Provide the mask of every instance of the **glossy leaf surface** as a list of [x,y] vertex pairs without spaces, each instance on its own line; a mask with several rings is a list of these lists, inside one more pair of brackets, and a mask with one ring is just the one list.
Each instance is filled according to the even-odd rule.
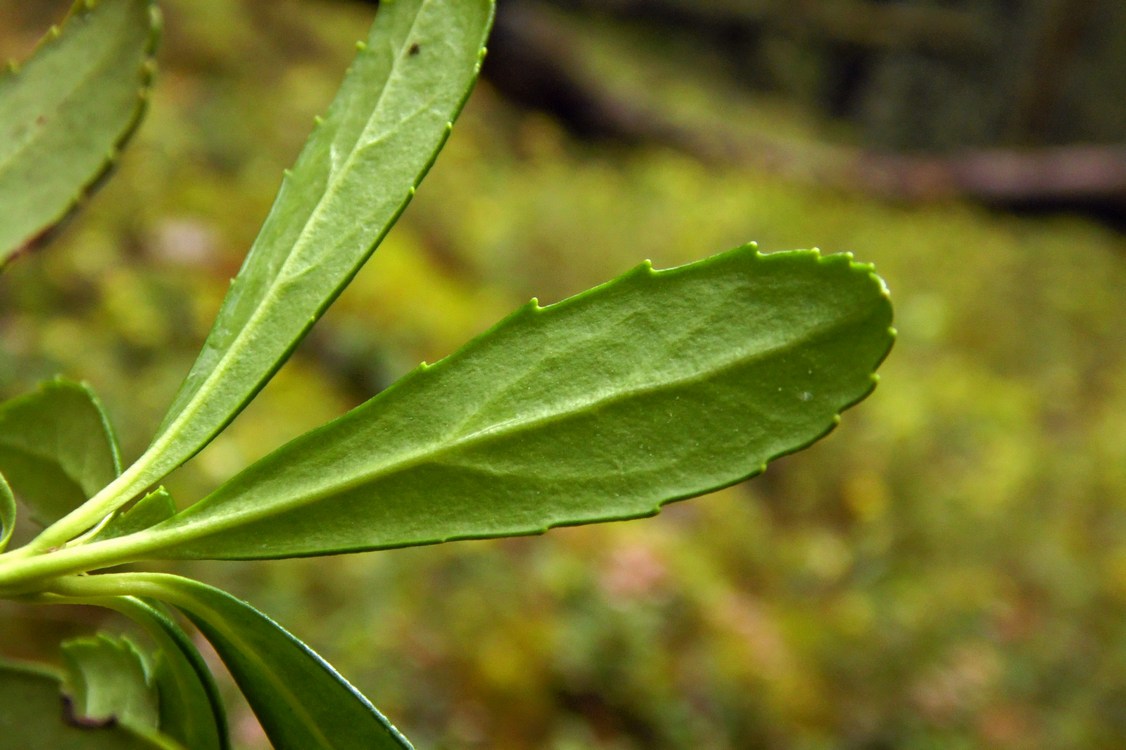
[[139,594],[164,601],[182,610],[211,642],[249,702],[275,748],[279,750],[401,750],[412,747],[368,701],[311,649],[250,605],[222,591],[193,580],[161,574],[126,574],[106,577],[119,579]]
[[53,30],[24,65],[0,72],[0,265],[66,216],[77,205],[117,158],[117,152],[139,122],[145,103],[159,27],[158,17],[151,0],[105,0],[95,3],[78,1],[61,30]]
[[155,739],[143,737],[118,724],[80,724],[70,714],[60,691],[61,684],[58,676],[48,671],[26,666],[0,662],[0,740],[3,746],[23,750],[152,750],[159,748],[166,750],[172,746]]
[[81,504],[117,476],[119,469],[118,452],[114,436],[100,403],[89,388],[81,384],[58,379],[41,384],[35,392],[0,403],[0,469],[27,507],[33,520],[44,524],[55,520]]
[[446,139],[476,77],[492,15],[492,0],[398,0],[380,5],[369,41],[362,46],[326,116],[319,122],[291,172],[286,175],[276,201],[227,296],[200,355],[176,397],[143,464],[147,466],[137,484],[144,485],[159,478],[203,447],[247,404],[370,255],[409,201]]
[[62,643],[62,651],[67,670],[63,688],[71,701],[72,709],[79,720],[98,723],[116,722],[137,730],[148,731],[156,730],[159,725],[158,695],[149,678],[144,658],[133,643],[126,639],[101,633],[93,636],[71,639]]
[[842,255],[823,257],[811,250],[762,255],[749,246],[683,267],[655,273],[647,264],[604,286],[544,309],[531,303],[448,359],[418,369],[351,413],[282,447],[179,515],[147,532],[143,544],[157,556],[235,558],[295,556],[540,532],[552,526],[653,515],[662,504],[726,486],[762,471],[768,460],[808,445],[836,426],[839,412],[866,396],[875,385],[874,371],[892,345],[891,306],[882,283],[870,268]]

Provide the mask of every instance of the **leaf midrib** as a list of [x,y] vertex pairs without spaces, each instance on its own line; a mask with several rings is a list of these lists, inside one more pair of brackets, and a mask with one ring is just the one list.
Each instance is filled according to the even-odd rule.
[[[256,329],[259,320],[275,307],[278,298],[276,291],[286,283],[287,272],[302,254],[301,249],[306,246],[324,208],[335,194],[358,154],[362,152],[361,144],[366,140],[373,122],[386,103],[386,94],[404,66],[403,56],[396,52],[389,73],[365,126],[352,143],[349,154],[339,169],[331,171],[324,191],[309,214],[293,244],[293,249],[271,278],[267,290],[251,315],[188,402],[180,411],[177,417],[166,426],[158,440],[154,442],[149,452],[155,454],[164,454],[166,444],[176,441],[179,426],[191,421],[223,381],[222,375],[239,353],[245,349],[247,341]],[[423,0],[404,40],[409,39],[423,14],[423,9],[436,0]]]
[[699,382],[718,378],[732,370],[798,349],[834,330],[849,327],[872,314],[868,306],[857,313],[806,329],[802,336],[785,342],[781,345],[730,358],[726,363],[697,374],[663,381],[659,384],[616,390],[568,411],[557,411],[522,420],[513,419],[433,447],[406,453],[350,480],[329,486],[280,504],[259,504],[258,509],[248,512],[237,507],[231,512],[194,522],[190,517],[181,525],[176,525],[176,516],[164,523],[172,524],[164,531],[154,526],[149,532],[155,537],[167,534],[173,538],[170,543],[175,546],[302,507],[310,506],[336,495],[350,491],[388,476],[495,439],[500,440],[520,432],[532,430],[600,409],[608,405]]

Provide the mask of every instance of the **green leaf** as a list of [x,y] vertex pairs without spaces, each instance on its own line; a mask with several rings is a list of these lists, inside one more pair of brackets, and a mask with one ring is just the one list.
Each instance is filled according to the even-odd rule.
[[85,577],[60,584],[64,593],[86,596],[102,591],[109,593],[128,590],[140,596],[158,599],[181,609],[212,644],[241,689],[276,749],[281,750],[348,750],[402,750],[412,745],[353,687],[310,648],[253,607],[223,591],[189,579],[164,574],[134,573]]
[[93,636],[76,638],[65,641],[61,647],[67,670],[63,691],[70,697],[73,712],[83,722],[106,723],[113,721],[142,732],[154,731],[158,728],[159,720],[158,696],[149,678],[143,656],[132,642],[125,638],[99,633]]
[[134,620],[154,639],[159,647],[153,672],[159,695],[159,724],[161,731],[191,750],[228,750],[227,723],[222,700],[210,671],[188,635],[159,607],[132,597],[114,597],[97,603],[112,608]]
[[492,3],[484,0],[400,0],[381,6],[367,44],[362,46],[325,118],[321,120],[283,184],[270,213],[222,307],[204,348],[169,410],[155,440],[162,445],[162,464],[168,468],[199,450],[238,413],[280,365],[300,339],[363,264],[403,210],[446,139],[474,81],[491,20]]
[[57,379],[41,384],[38,391],[0,403],[0,469],[28,508],[33,519],[44,524],[54,521],[80,505],[118,475],[120,463],[114,435],[100,403],[90,389],[83,384]]
[[174,746],[158,738],[141,736],[121,724],[81,723],[74,717],[60,692],[61,686],[59,677],[49,670],[0,661],[0,740],[4,747],[22,750],[150,750],[162,748],[166,750]]
[[176,507],[168,491],[163,486],[140,498],[133,506],[111,519],[90,541],[115,538],[146,529],[172,517],[176,512]]
[[115,0],[97,3],[77,0],[61,31],[53,28],[27,63],[0,72],[0,266],[60,221],[84,199],[117,158],[117,154],[142,117],[153,68],[152,60],[159,33],[159,18],[151,0]]
[[215,324],[147,452],[99,499],[32,542],[37,550],[60,544],[80,533],[195,454],[223,429],[262,387],[369,256],[408,203],[443,143],[475,80],[492,16],[492,0],[398,0],[381,4],[367,44],[363,44],[336,97],[286,177],[260,233],[224,301]]
[[698,495],[760,473],[770,459],[805,447],[838,424],[840,411],[865,397],[875,385],[874,371],[892,345],[891,306],[881,279],[848,256],[801,251],[763,255],[749,246],[679,268],[656,272],[647,264],[610,283],[545,309],[531,303],[448,359],[420,368],[349,414],[292,442],[245,470],[200,502],[136,538],[138,546],[163,557],[258,558],[320,554],[539,532],[551,527],[653,515],[663,503]]
[[17,510],[14,496],[2,473],[0,473],[0,553],[5,550],[11,538],[15,525]]

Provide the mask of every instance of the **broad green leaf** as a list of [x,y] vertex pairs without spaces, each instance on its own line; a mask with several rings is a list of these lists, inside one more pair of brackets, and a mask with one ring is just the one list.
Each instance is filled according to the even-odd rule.
[[89,388],[83,384],[58,379],[41,384],[38,391],[0,403],[0,469],[29,510],[32,518],[39,523],[50,523],[77,507],[114,479],[119,474],[119,456],[114,435],[100,403]]
[[539,532],[553,526],[622,519],[655,514],[663,503],[698,495],[760,473],[770,459],[805,447],[835,427],[840,411],[864,398],[875,385],[874,371],[892,345],[891,306],[881,279],[848,256],[802,251],[762,255],[749,245],[684,267],[656,272],[647,264],[610,283],[545,309],[532,302],[451,357],[420,368],[349,414],[282,447],[175,517],[136,537],[138,545],[161,557],[260,558],[330,553]]
[[164,574],[137,573],[91,577],[73,585],[90,593],[102,585],[131,590],[138,595],[167,602],[183,611],[210,641],[243,692],[275,748],[279,750],[381,750],[401,750],[412,746],[360,693],[306,645],[250,605],[222,591],[193,580]]
[[61,647],[67,671],[64,681],[64,692],[70,697],[72,710],[81,721],[99,723],[116,722],[142,732],[157,730],[159,725],[158,695],[150,680],[143,656],[132,642],[125,638],[99,633],[92,636],[76,638],[65,641]]
[[112,608],[133,619],[155,640],[159,648],[153,672],[159,696],[159,725],[162,732],[191,750],[228,750],[227,724],[222,700],[210,671],[188,635],[164,612],[158,607],[133,597],[114,597],[99,604]]
[[2,473],[0,473],[0,553],[5,550],[11,538],[15,524],[17,512],[16,502],[11,490]]
[[38,549],[57,545],[80,533],[195,454],[229,423],[276,371],[303,336],[364,263],[403,210],[446,139],[476,77],[492,15],[492,0],[398,0],[381,4],[368,41],[363,44],[336,97],[286,177],[265,222],[227,296],[200,355],[180,389],[148,451],[90,506],[64,520],[33,543]]
[[168,491],[163,486],[140,498],[132,507],[117,515],[93,536],[91,541],[108,539],[122,536],[146,529],[175,515],[176,507]]
[[71,712],[61,693],[60,677],[49,670],[6,662],[0,662],[0,746],[22,750],[168,750],[172,745],[159,739],[140,736],[128,728],[116,723],[81,723]]
[[120,149],[141,119],[153,70],[153,56],[159,32],[159,18],[151,0],[105,0],[98,2],[77,1],[61,30],[53,29],[26,63],[0,72],[0,268],[16,252],[33,243],[40,235],[57,224],[80,203],[112,165]]

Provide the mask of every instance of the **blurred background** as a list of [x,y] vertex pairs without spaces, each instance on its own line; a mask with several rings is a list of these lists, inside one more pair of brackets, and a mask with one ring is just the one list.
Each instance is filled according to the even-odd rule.
[[[649,259],[664,268],[756,239],[765,251],[814,246],[874,262],[891,287],[900,335],[875,391],[828,438],[745,485],[667,508],[657,519],[553,531],[543,537],[454,544],[338,558],[178,567],[246,598],[314,646],[423,748],[679,749],[1114,748],[1126,746],[1126,8],[1120,0],[555,0],[502,0],[484,78],[414,203],[367,267],[245,415],[168,485],[183,505],[282,442],[355,406],[421,361],[440,358],[532,296],[554,302]],[[50,247],[14,263],[0,277],[0,399],[57,374],[89,381],[105,401],[129,459],[141,451],[191,362],[280,182],[370,24],[374,5],[344,0],[162,0],[166,30],[150,113],[114,177]],[[7,656],[51,655],[58,634],[88,630],[99,612],[1,608],[0,641]],[[69,3],[0,0],[0,57],[21,58]],[[267,747],[252,717],[236,701],[233,720],[239,748]]]

